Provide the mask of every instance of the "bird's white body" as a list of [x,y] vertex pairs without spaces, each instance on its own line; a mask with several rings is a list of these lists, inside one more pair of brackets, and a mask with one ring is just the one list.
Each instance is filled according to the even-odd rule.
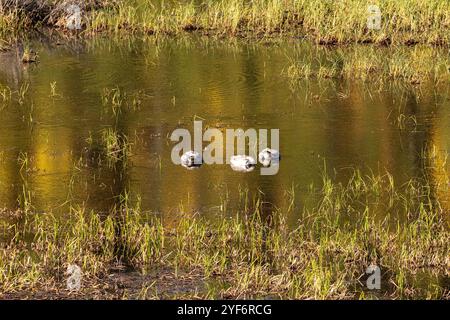
[[249,172],[253,170],[256,165],[256,161],[253,157],[242,155],[235,155],[237,156],[232,156],[230,159],[231,168],[235,171],[245,172]]
[[279,162],[280,158],[280,154],[278,150],[267,148],[265,148],[260,152],[258,157],[259,161],[263,166],[267,167],[271,165],[272,164],[276,164]]
[[181,158],[181,165],[184,167],[188,169],[192,169],[197,168],[201,166],[203,162],[202,157],[199,152],[193,151],[188,151],[182,155]]

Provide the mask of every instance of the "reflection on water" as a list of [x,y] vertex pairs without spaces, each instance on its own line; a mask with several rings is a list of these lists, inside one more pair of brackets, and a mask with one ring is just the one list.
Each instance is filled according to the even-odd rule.
[[[434,146],[439,153],[450,149],[450,102],[445,89],[435,93],[432,87],[422,86],[418,92],[394,87],[381,89],[368,83],[350,83],[337,80],[306,81],[293,87],[282,74],[289,62],[287,57],[294,52],[318,60],[331,53],[328,49],[311,48],[307,45],[287,42],[272,46],[216,42],[195,38],[177,39],[116,40],[104,39],[55,45],[37,41],[32,44],[41,57],[38,65],[24,65],[19,62],[20,50],[3,55],[0,62],[0,85],[12,88],[15,97],[3,103],[0,97],[2,125],[0,129],[0,204],[14,209],[23,193],[24,183],[31,190],[32,204],[37,210],[64,208],[69,200],[104,212],[118,202],[118,195],[128,192],[132,195],[140,195],[141,208],[160,213],[170,218],[182,204],[184,209],[213,215],[225,198],[231,208],[238,196],[237,190],[248,188],[251,196],[261,194],[266,202],[276,207],[286,190],[294,187],[299,195],[296,199],[299,211],[306,201],[301,196],[311,184],[320,185],[323,164],[337,180],[345,181],[356,167],[364,173],[390,171],[399,185],[412,177],[433,176],[436,172],[425,162],[422,151]],[[206,165],[198,170],[190,171],[172,164],[170,135],[175,128],[193,129],[193,119],[204,119],[204,126],[217,128],[223,132],[228,128],[280,128],[280,147],[283,157],[278,174],[274,176],[261,176],[258,169],[246,174],[235,172],[227,165]],[[127,162],[112,166],[100,165],[86,160],[89,139],[98,139],[102,130],[109,127],[128,138],[132,152]],[[415,121],[414,126],[401,130],[397,122],[400,113]],[[115,108],[111,99],[105,99],[105,94],[112,91],[120,92],[121,107]],[[29,159],[26,168],[17,159],[24,155]],[[447,201],[449,192],[442,192],[438,196]],[[436,156],[436,161],[444,165],[444,158]],[[23,102],[17,98],[25,90]],[[22,86],[29,83],[28,91]]]

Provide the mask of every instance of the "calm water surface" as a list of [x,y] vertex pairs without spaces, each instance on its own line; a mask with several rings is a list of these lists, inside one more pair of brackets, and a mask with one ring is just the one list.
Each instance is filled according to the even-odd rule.
[[[432,87],[423,86],[418,90],[401,89],[396,87],[379,89],[378,85],[367,83],[349,83],[338,80],[311,80],[292,85],[283,73],[289,65],[291,56],[309,56],[316,62],[340,49],[313,48],[308,45],[290,41],[268,46],[197,38],[155,40],[105,39],[60,42],[32,41],[32,47],[39,52],[40,62],[34,65],[22,65],[14,53],[3,54],[0,63],[0,88],[7,86],[14,92],[10,102],[0,102],[2,124],[0,128],[0,206],[15,209],[26,185],[36,210],[64,210],[69,202],[105,212],[120,201],[118,196],[127,191],[134,197],[139,194],[142,208],[170,217],[176,217],[180,207],[214,217],[224,203],[231,208],[237,203],[238,190],[248,188],[250,196],[263,195],[264,201],[278,207],[287,190],[294,186],[298,211],[305,204],[304,196],[311,184],[320,186],[324,164],[335,180],[345,182],[354,169],[360,169],[364,174],[390,172],[398,184],[415,177],[434,174],[433,169],[427,167],[421,154],[426,147],[434,145],[440,153],[450,149],[450,101],[445,91],[434,91]],[[232,171],[228,165],[205,165],[200,170],[190,171],[171,163],[170,156],[173,145],[169,138],[174,128],[192,129],[194,119],[203,119],[204,126],[221,129],[280,128],[280,147],[283,157],[279,172],[273,176],[261,176],[258,170],[245,174]],[[112,168],[80,159],[89,148],[89,140],[99,140],[101,131],[109,127],[128,137],[132,153],[127,164]],[[119,114],[114,114],[111,103],[102,101],[105,92],[119,89],[123,102]],[[399,128],[398,117],[402,113],[409,119],[404,131]],[[17,160],[27,154],[28,170]],[[18,94],[28,87],[21,102]],[[446,193],[440,195],[445,202]]]

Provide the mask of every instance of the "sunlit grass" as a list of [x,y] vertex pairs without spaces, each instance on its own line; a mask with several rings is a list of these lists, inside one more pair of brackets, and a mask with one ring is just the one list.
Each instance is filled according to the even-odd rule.
[[[151,2],[136,0],[137,1],[121,2],[116,8],[94,12],[93,17],[88,26],[88,30],[92,31],[109,29],[116,31],[123,29],[134,31],[150,31],[154,33],[177,33],[185,31],[200,30],[209,33],[269,36],[275,34],[283,34],[308,37],[322,44],[353,42],[407,43],[420,42],[438,44],[448,43],[449,39],[448,31],[450,24],[450,3],[441,0],[425,1],[397,1],[393,0],[378,2],[359,0],[326,1],[316,0],[288,0],[248,1],[238,0],[224,1],[178,2],[171,4],[157,1]],[[382,15],[382,30],[367,30],[368,7],[372,4],[379,5]]]
[[[382,270],[383,288],[377,295],[407,298],[417,297],[444,298],[448,293],[433,280],[436,286],[425,289],[417,284],[416,273],[424,269],[431,278],[448,277],[449,242],[448,223],[445,219],[448,209],[435,201],[421,181],[412,180],[402,186],[396,186],[391,174],[363,176],[356,170],[347,185],[338,184],[325,174],[322,187],[310,189],[317,203],[306,210],[295,226],[288,225],[286,219],[292,209],[291,198],[296,196],[291,192],[287,193],[286,207],[266,212],[262,210],[262,200],[257,198],[248,202],[244,192],[240,198],[248,203],[232,217],[228,213],[214,222],[196,214],[186,213],[181,206],[176,225],[165,225],[163,219],[140,210],[139,203],[132,205],[129,194],[122,195],[119,206],[106,215],[88,211],[82,207],[76,207],[63,217],[27,211],[19,212],[20,222],[9,226],[3,225],[2,236],[7,240],[0,250],[0,281],[3,293],[34,289],[45,290],[54,286],[62,288],[65,266],[74,262],[82,268],[86,281],[101,282],[115,265],[123,265],[145,273],[163,268],[173,270],[175,275],[182,270],[200,274],[205,280],[221,278],[229,285],[206,293],[191,293],[196,296],[247,298],[251,297],[274,296],[289,298],[367,298],[363,288],[365,267],[376,263]],[[368,204],[377,203],[378,208],[390,213],[383,218],[378,216],[373,206]],[[444,181],[435,188],[446,187]]]
[[[129,32],[142,32],[156,34],[176,34],[182,32],[198,31],[207,34],[270,37],[276,35],[284,35],[309,38],[318,43],[325,44],[334,44],[354,42],[375,43],[402,43],[407,44],[422,43],[440,45],[449,44],[450,10],[450,2],[443,0],[388,0],[384,1],[350,0],[331,1],[315,0],[259,0],[255,1],[235,0],[171,1],[173,2],[133,0],[131,1],[100,1],[94,6],[86,5],[83,21],[87,34],[103,31],[118,32],[122,30]],[[30,24],[22,21],[26,15],[20,14],[18,19],[14,15],[19,14],[15,11],[1,15],[0,33],[20,29]],[[381,12],[381,30],[371,30],[367,29],[368,5],[379,5]],[[53,25],[64,26],[64,17],[51,16],[46,22]],[[49,0],[49,7],[53,6]]]

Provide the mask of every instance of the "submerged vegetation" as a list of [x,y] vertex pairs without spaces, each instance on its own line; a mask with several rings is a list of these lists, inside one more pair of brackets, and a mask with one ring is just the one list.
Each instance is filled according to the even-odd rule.
[[[264,0],[248,1],[244,0],[160,1],[133,0],[129,1],[114,0],[90,1],[39,1],[41,6],[36,5],[30,8],[25,5],[31,1],[21,0],[17,8],[14,1],[5,1],[9,6],[4,4],[0,16],[0,33],[23,30],[35,25],[63,26],[66,18],[63,7],[76,2],[84,11],[83,19],[84,31],[88,34],[103,31],[116,32],[120,30],[158,34],[172,34],[195,31],[207,34],[250,36],[260,37],[278,35],[283,35],[309,38],[320,44],[336,44],[352,42],[390,44],[390,43],[448,45],[450,41],[450,2],[443,0],[390,0],[384,1],[350,0],[329,1],[315,0]],[[381,30],[367,30],[368,5],[378,5],[382,16]]]
[[[141,211],[139,202],[132,206],[129,194],[122,195],[119,205],[106,215],[79,208],[72,208],[68,214],[62,217],[49,213],[3,211],[2,216],[17,222],[1,225],[3,242],[0,252],[0,285],[3,298],[22,296],[34,297],[32,292],[48,292],[58,296],[66,296],[65,282],[67,265],[76,263],[82,268],[84,285],[80,292],[72,293],[79,297],[100,296],[108,298],[115,287],[110,281],[118,270],[137,270],[143,279],[155,272],[161,278],[142,283],[138,289],[122,288],[120,298],[134,297],[145,298],[171,297],[178,296],[178,292],[167,290],[162,292],[158,290],[167,278],[179,279],[181,284],[186,278],[197,279],[195,290],[190,291],[187,297],[228,298],[268,297],[299,298],[372,298],[374,293],[365,290],[365,269],[372,264],[380,266],[382,273],[382,289],[377,292],[376,297],[398,297],[449,298],[448,275],[449,257],[448,204],[436,202],[429,185],[421,181],[412,180],[400,187],[396,187],[391,175],[366,176],[356,172],[347,185],[337,184],[324,175],[322,188],[312,188],[310,196],[315,199],[314,205],[304,209],[296,225],[288,226],[286,219],[292,207],[295,192],[286,192],[286,207],[265,211],[262,198],[247,199],[248,192],[242,191],[240,209],[235,212],[225,212],[215,223],[180,207],[178,223],[166,224],[163,217]],[[447,177],[434,188],[448,188]],[[417,284],[425,276],[429,284],[425,288]],[[223,284],[207,287],[203,283],[218,282]]]

